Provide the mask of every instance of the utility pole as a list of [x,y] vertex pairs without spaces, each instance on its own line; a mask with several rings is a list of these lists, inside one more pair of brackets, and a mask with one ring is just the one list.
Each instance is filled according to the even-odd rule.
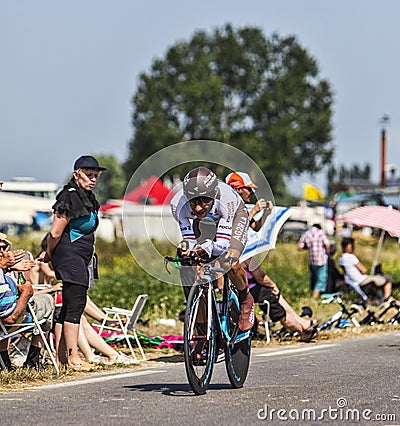
[[385,113],[380,120],[381,128],[381,177],[380,184],[381,188],[385,188],[386,186],[386,173],[385,169],[386,165],[386,128],[387,126],[390,122],[390,117],[386,114]]

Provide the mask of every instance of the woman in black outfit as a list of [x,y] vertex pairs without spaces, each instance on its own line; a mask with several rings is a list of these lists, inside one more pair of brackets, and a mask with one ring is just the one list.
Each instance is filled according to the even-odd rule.
[[86,304],[87,291],[93,274],[88,271],[93,268],[94,244],[95,238],[94,233],[98,225],[98,213],[99,205],[92,191],[96,184],[101,171],[106,169],[100,166],[98,162],[94,157],[86,155],[76,159],[72,178],[57,195],[56,202],[53,207],[54,215],[48,238],[47,259],[51,260],[57,278],[63,281],[62,295],[63,299],[63,306],[57,322],[62,324],[62,336],[57,336],[56,343],[57,359],[75,369],[83,368],[81,359],[78,352],[78,339],[80,319]]

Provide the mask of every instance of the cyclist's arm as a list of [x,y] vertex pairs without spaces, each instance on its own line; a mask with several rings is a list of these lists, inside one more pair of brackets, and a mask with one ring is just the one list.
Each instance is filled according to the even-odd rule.
[[178,222],[182,239],[183,240],[187,241],[190,250],[195,246],[196,240],[193,228],[187,214],[187,204],[182,194],[182,190],[176,194],[171,201],[170,205],[173,218]]
[[188,219],[184,218],[179,221],[179,225],[181,234],[183,240],[187,241],[187,242],[189,246],[189,250],[193,249],[193,248],[196,244],[196,240],[192,225]]
[[243,202],[241,202],[238,207],[233,219],[230,243],[229,244],[229,248],[237,250],[242,253],[247,242],[247,236],[249,224],[249,218],[247,210]]

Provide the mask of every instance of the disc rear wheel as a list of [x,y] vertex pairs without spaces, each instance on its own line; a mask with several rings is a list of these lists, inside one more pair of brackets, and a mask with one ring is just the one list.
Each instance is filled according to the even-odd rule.
[[239,309],[236,297],[229,299],[228,306],[228,329],[230,335],[236,337],[233,342],[228,345],[225,349],[225,360],[228,377],[231,384],[234,388],[238,388],[242,387],[247,377],[250,362],[251,344],[250,333],[243,333],[238,329]]

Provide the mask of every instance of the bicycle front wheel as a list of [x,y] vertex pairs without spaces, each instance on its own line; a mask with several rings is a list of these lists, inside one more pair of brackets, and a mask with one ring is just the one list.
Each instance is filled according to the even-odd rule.
[[207,287],[200,284],[194,284],[189,294],[185,315],[184,332],[184,354],[186,374],[191,388],[198,395],[206,393],[210,383],[215,359],[216,344],[215,337],[215,327],[213,319],[208,317],[208,312]]
[[[247,376],[250,362],[251,346],[251,341],[249,333],[245,333],[243,339],[239,334],[234,342],[228,344],[225,349],[225,359],[227,374],[231,385],[235,388],[242,388]],[[240,330],[238,330],[239,307],[236,298],[231,298],[228,303],[228,328],[230,336],[236,336]]]

